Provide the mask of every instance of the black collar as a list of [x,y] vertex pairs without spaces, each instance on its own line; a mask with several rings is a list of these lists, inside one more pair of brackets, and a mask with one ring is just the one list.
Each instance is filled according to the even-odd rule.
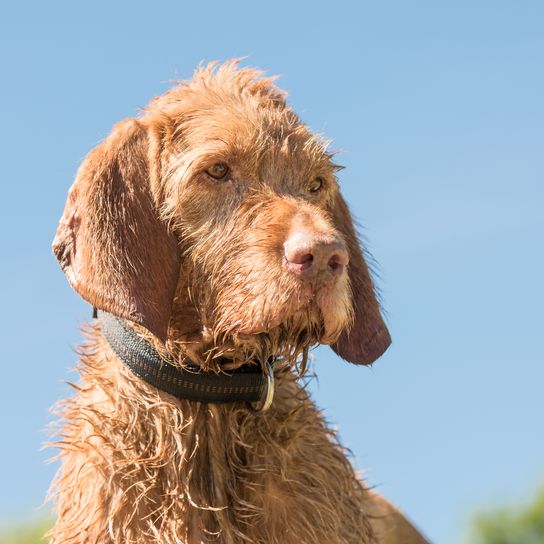
[[239,401],[249,401],[256,410],[267,410],[271,404],[274,392],[274,376],[272,366],[267,363],[267,374],[258,366],[244,366],[231,373],[222,373],[218,374],[189,370],[175,365],[172,359],[161,357],[157,351],[124,321],[110,314],[98,311],[102,333],[119,359],[137,376],[149,384],[178,398],[207,403],[225,403]]

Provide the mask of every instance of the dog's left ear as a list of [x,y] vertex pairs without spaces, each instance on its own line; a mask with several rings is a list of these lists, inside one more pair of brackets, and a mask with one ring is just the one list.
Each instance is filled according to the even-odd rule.
[[152,191],[152,180],[156,179],[148,129],[138,120],[127,120],[115,126],[111,135],[92,151],[81,165],[69,195],[53,244],[53,251],[73,288],[88,302],[97,308],[142,325],[162,340],[166,337],[180,266],[180,256],[176,237],[168,231],[167,226],[160,218],[158,197]]
[[352,293],[352,299],[354,314],[353,326],[348,330],[344,330],[337,341],[331,347],[342,358],[350,362],[360,364],[371,364],[384,353],[391,343],[390,335],[381,315],[380,308],[372,280],[359,243],[348,206],[339,193],[334,198],[331,208],[334,224],[344,237],[349,253],[348,275]]

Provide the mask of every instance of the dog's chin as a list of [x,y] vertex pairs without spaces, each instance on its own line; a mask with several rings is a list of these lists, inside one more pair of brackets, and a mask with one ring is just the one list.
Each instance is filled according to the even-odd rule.
[[310,349],[318,344],[332,344],[337,340],[343,330],[351,325],[352,317],[351,296],[336,289],[321,289],[311,299],[295,304],[286,304],[279,313],[255,323],[246,320],[242,325],[229,327],[228,331],[215,329],[214,334],[214,358],[221,357],[221,368],[226,369],[239,367],[244,364],[258,362],[263,364],[271,358],[279,358],[296,365],[305,356]]

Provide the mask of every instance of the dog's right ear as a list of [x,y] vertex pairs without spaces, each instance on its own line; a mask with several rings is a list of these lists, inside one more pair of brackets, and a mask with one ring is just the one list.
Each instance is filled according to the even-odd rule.
[[94,307],[140,324],[161,339],[165,339],[179,272],[180,260],[177,240],[159,216],[159,203],[151,191],[151,179],[154,175],[154,161],[151,156],[148,130],[138,120],[127,120],[115,126],[112,134],[91,152],[84,161],[69,192],[67,203],[53,242],[53,251],[73,288]]

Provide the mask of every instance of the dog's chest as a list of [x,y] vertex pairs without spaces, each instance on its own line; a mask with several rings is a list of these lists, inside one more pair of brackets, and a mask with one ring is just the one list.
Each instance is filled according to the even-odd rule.
[[67,402],[65,433],[72,447],[61,452],[63,484],[59,493],[59,506],[79,520],[79,528],[87,526],[86,532],[97,542],[157,542],[179,541],[193,544],[210,541],[213,534],[217,542],[232,544],[246,541],[285,544],[305,542],[372,543],[372,532],[364,510],[366,493],[332,432],[328,430],[314,405],[288,372],[282,375],[272,409],[266,414],[255,414],[242,405],[210,405],[182,401],[160,394],[133,376],[110,356],[96,357],[96,351],[92,358],[82,359],[82,383],[75,398]]

